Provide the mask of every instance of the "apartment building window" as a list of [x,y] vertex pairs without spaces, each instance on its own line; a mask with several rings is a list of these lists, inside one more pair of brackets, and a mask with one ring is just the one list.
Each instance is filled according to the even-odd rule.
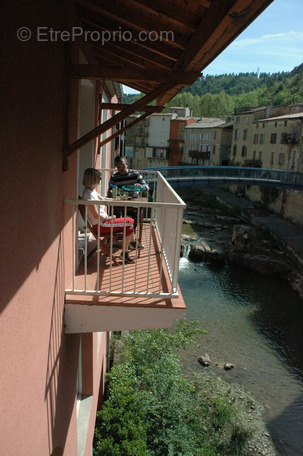
[[258,142],[259,135],[258,134],[254,134],[253,143],[255,144],[259,143]]
[[277,127],[277,122],[275,122],[275,127]]
[[247,125],[249,120],[248,116],[245,116],[245,122]]
[[285,159],[285,155],[284,153],[280,153],[279,156],[279,165],[282,165],[280,166],[284,165]]
[[262,144],[264,144],[265,140],[265,134],[260,134],[260,139],[259,143]]
[[259,151],[259,159],[261,162],[262,158],[262,151]]
[[273,134],[271,134],[270,139],[270,143],[272,144],[276,144],[277,140],[277,134],[275,133]]
[[262,128],[265,128],[265,123],[263,123],[262,126]]
[[233,147],[233,156],[236,156],[237,154],[237,147],[235,144]]
[[199,138],[199,133],[196,133],[196,138],[194,139],[198,140]]
[[187,153],[187,147],[184,147],[184,153]]
[[271,155],[270,164],[273,165],[274,163],[274,152],[272,152]]
[[240,118],[238,115],[236,118],[236,123],[239,124],[240,122]]
[[210,140],[210,134],[208,134],[210,133],[206,134],[206,138],[204,139],[209,140]]
[[243,132],[243,137],[242,135],[243,140],[246,140],[247,138],[247,129],[244,129]]
[[216,145],[213,145],[212,150],[212,154],[215,154],[216,150]]
[[184,130],[185,124],[184,123],[180,123],[179,128],[181,129],[179,130]]
[[200,139],[203,140],[204,138],[204,133],[201,133],[200,135]]
[[285,128],[287,126],[288,122],[289,121],[285,121],[284,124]]
[[188,134],[186,132],[185,134],[185,140],[189,139],[188,138]]
[[216,140],[217,134],[216,130],[215,132],[214,130],[214,140]]
[[241,153],[242,157],[246,157],[247,155],[247,147],[246,146],[242,146],[242,152]]
[[256,160],[256,150],[254,150],[253,153],[253,160]]
[[234,132],[234,139],[238,139],[239,137],[239,131],[237,128]]
[[184,140],[184,133],[182,132],[179,133],[179,138],[180,140]]

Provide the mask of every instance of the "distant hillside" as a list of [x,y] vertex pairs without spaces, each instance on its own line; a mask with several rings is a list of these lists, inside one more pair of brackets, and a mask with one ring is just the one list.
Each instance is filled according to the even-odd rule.
[[[184,89],[166,105],[166,111],[171,106],[187,106],[192,109],[194,116],[220,117],[224,118],[248,108],[270,104],[275,106],[303,102],[303,63],[289,72],[269,73],[250,73],[228,74],[213,76],[203,76],[197,79],[193,85]],[[132,103],[143,95],[124,95],[123,102],[128,103]]]

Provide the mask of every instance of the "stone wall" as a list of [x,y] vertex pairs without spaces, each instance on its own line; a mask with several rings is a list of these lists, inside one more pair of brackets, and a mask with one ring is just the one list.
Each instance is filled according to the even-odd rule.
[[[280,215],[281,210],[282,200],[283,196],[285,198],[284,209],[283,217],[288,220],[299,225],[303,225],[303,192],[295,190],[290,189],[286,189],[281,191],[281,193],[277,199],[270,207],[273,212]],[[252,186],[250,187],[245,187],[245,195],[253,202],[260,202],[260,187],[256,186]],[[239,189],[237,185],[233,185],[228,187],[232,193],[238,193]],[[244,188],[242,185],[241,193]]]

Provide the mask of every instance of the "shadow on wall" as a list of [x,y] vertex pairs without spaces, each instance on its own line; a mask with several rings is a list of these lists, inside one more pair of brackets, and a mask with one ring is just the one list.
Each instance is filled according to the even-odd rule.
[[64,330],[64,290],[63,286],[64,282],[64,269],[62,240],[61,237],[58,247],[58,252],[56,270],[56,277],[54,289],[52,315],[50,327],[49,342],[47,365],[45,395],[45,399],[47,410],[49,454],[53,456],[59,456],[63,454],[67,436],[70,426],[70,422],[75,402],[78,358],[80,339],[79,335],[65,335]]

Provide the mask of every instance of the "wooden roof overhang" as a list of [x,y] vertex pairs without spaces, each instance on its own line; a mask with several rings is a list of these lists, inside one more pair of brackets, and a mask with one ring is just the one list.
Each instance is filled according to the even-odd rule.
[[[105,109],[114,109],[118,111],[114,116],[69,146],[68,155],[103,133],[135,112],[143,112],[143,118],[153,112],[161,112],[165,104],[177,94],[183,87],[192,85],[204,69],[274,0],[92,0],[75,0],[76,14],[86,35],[86,42],[94,56],[94,64],[75,64],[71,66],[71,78],[79,78],[96,79],[119,82],[141,92],[145,95],[135,103],[119,108],[114,105],[105,105]],[[156,99],[156,107],[147,106]],[[106,141],[112,140],[111,135]]]

